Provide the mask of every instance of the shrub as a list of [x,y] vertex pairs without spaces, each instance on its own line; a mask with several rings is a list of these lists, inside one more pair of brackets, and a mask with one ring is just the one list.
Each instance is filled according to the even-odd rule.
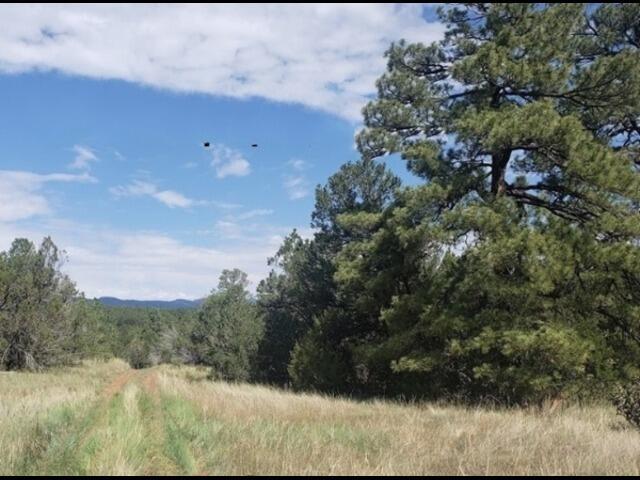
[[150,356],[150,347],[138,339],[134,339],[128,346],[127,351],[127,360],[131,367],[135,369],[143,369],[152,366],[152,362]]
[[618,414],[624,416],[627,421],[640,430],[640,378],[628,384],[619,387],[612,396],[612,400]]

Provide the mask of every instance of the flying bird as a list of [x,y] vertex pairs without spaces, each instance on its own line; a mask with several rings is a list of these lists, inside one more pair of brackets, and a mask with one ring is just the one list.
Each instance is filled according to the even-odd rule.
[[[204,141],[203,144],[204,148],[209,148],[211,145],[212,144],[208,141]],[[256,143],[254,143],[250,145],[252,146],[250,147],[254,148],[258,148],[258,144]]]

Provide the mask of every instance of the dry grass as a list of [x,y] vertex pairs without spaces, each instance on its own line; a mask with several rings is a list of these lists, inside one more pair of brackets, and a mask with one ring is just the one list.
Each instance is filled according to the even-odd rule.
[[44,374],[0,374],[0,474],[117,475],[190,474],[231,475],[459,475],[463,474],[550,475],[640,474],[640,433],[626,427],[609,406],[571,407],[553,412],[528,410],[496,411],[432,405],[402,405],[385,402],[357,402],[314,395],[300,395],[261,387],[208,382],[202,369],[163,367],[133,372],[120,362],[110,362]]
[[198,380],[196,370],[165,368],[160,380],[162,390],[195,405],[202,416],[194,431],[208,431],[210,444],[201,446],[205,469],[211,473],[244,474],[409,475],[508,475],[562,475],[603,474],[640,475],[640,434],[625,427],[609,407],[571,407],[551,414],[525,410],[495,411],[430,405],[410,406],[379,402],[360,403],[312,395],[299,395],[253,386],[216,384]]
[[109,362],[86,362],[80,367],[56,370],[45,373],[0,373],[0,475],[8,475],[16,472],[26,460],[25,456],[39,446],[34,443],[39,439],[34,438],[35,430],[42,437],[51,432],[43,431],[53,427],[52,423],[58,419],[63,421],[96,399],[102,386],[114,375],[127,369],[127,365],[119,360]]

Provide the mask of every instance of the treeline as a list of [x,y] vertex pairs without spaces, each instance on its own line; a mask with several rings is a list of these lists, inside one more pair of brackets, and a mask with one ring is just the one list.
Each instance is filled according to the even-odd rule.
[[45,238],[39,247],[25,239],[16,239],[8,251],[0,253],[0,369],[13,370],[25,369],[38,370],[53,366],[70,365],[86,358],[105,358],[119,357],[125,359],[138,368],[164,362],[193,363],[192,350],[188,340],[195,321],[195,312],[187,310],[170,311],[151,309],[135,309],[107,307],[94,300],[87,300],[77,291],[72,281],[60,270],[64,257],[50,238]]
[[[640,6],[633,4],[471,4],[446,8],[440,13],[448,29],[444,40],[431,45],[396,43],[387,51],[388,69],[377,82],[378,94],[364,109],[364,128],[356,137],[361,159],[345,165],[317,190],[312,222],[314,237],[306,240],[294,231],[270,261],[273,270],[251,297],[242,271],[224,271],[218,287],[198,311],[178,322],[149,319],[148,328],[118,325],[117,330],[132,333],[118,341],[137,367],[156,361],[177,361],[210,365],[215,378],[246,380],[339,394],[531,404],[550,398],[587,398],[600,396],[640,374]],[[39,251],[20,240],[2,259],[2,292],[12,292],[1,305],[3,365],[7,368],[48,361],[19,347],[28,338],[31,346],[60,341],[55,358],[65,359],[74,349],[63,338],[83,338],[82,329],[72,321],[73,291],[65,277],[48,272],[42,280],[28,269],[56,264],[55,250],[47,240]],[[416,180],[405,187],[380,159],[385,156],[404,161]],[[20,324],[50,323],[41,335],[31,338],[21,334]],[[16,310],[14,300],[32,294],[39,298]]]
[[8,251],[0,253],[0,370],[41,370],[49,367],[71,365],[87,358],[107,358],[118,357],[126,360],[135,368],[143,368],[163,363],[206,365],[212,367],[212,377],[234,381],[255,379],[254,362],[258,344],[262,337],[263,328],[262,317],[254,298],[249,295],[246,274],[237,270],[226,270],[222,273],[218,287],[207,299],[199,310],[166,310],[150,308],[106,307],[96,300],[86,300],[76,289],[75,285],[61,270],[64,256],[50,238],[45,238],[39,247],[25,239],[16,239]]

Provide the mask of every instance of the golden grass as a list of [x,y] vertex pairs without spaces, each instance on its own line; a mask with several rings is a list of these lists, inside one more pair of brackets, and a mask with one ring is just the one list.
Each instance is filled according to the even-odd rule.
[[204,468],[211,473],[231,474],[416,475],[580,475],[585,474],[640,475],[640,433],[629,430],[609,407],[571,407],[552,414],[531,410],[495,411],[431,405],[409,406],[383,402],[360,403],[314,395],[299,395],[261,387],[192,381],[198,377],[197,370],[164,368],[160,380],[161,390],[196,405],[202,416],[197,430],[210,429],[210,445],[202,447]]
[[358,402],[315,395],[301,395],[262,387],[209,382],[204,369],[165,366],[134,372],[120,362],[86,364],[82,367],[41,374],[0,374],[0,474],[89,475],[146,475],[169,474],[236,475],[570,475],[640,475],[640,433],[627,427],[608,406],[572,407],[557,411],[515,410],[504,411],[424,404],[404,405],[387,402]]

